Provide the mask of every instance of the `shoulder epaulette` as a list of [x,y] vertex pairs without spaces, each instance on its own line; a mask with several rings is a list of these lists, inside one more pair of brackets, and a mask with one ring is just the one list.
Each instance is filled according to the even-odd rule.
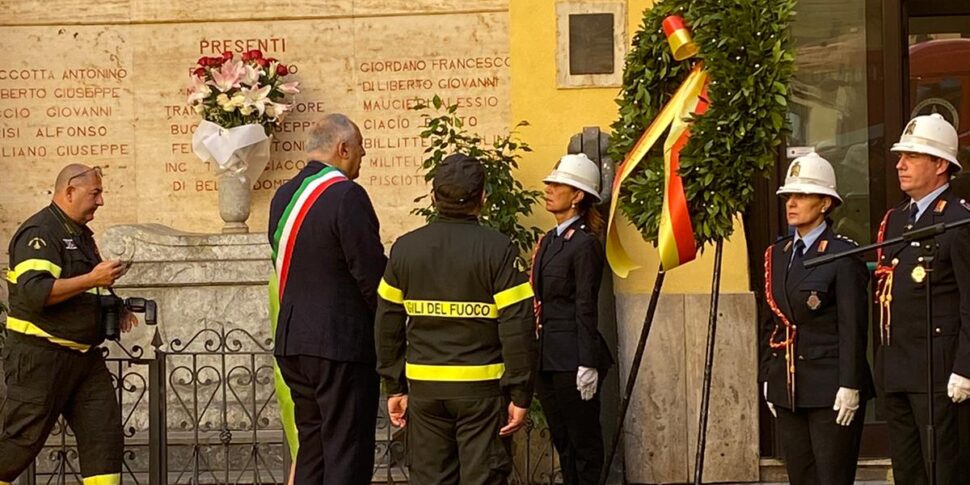
[[960,205],[965,209],[968,211],[970,211],[970,203],[968,203],[965,199],[961,199],[960,201]]
[[858,245],[860,244],[852,239],[840,234],[836,234],[835,237],[840,240],[844,241],[854,246],[860,246]]

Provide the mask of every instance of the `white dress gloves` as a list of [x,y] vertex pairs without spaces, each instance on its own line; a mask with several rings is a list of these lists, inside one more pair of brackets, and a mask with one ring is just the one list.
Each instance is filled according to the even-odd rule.
[[576,380],[576,386],[582,400],[589,400],[593,398],[597,389],[598,379],[598,371],[594,368],[579,366],[578,368]]
[[777,413],[774,406],[768,399],[768,383],[766,380],[763,384],[763,394],[768,408],[772,415],[777,419]]
[[958,374],[952,373],[947,388],[947,394],[954,403],[960,403],[970,398],[970,379],[969,379]]
[[859,407],[860,395],[859,390],[850,388],[840,387],[837,392],[833,408],[834,411],[838,411],[836,422],[840,425],[845,426],[849,426],[853,419]]

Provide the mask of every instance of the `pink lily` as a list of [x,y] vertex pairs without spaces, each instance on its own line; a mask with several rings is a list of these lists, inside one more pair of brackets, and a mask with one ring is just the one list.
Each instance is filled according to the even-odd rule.
[[293,81],[286,83],[282,84],[278,87],[279,91],[285,94],[290,95],[297,94],[300,92],[299,87],[299,81]]
[[213,80],[208,83],[213,85],[221,92],[226,92],[233,88],[238,88],[241,76],[245,74],[241,61],[230,61],[224,63],[219,70],[210,70]]
[[211,90],[207,85],[205,81],[202,77],[194,75],[190,75],[191,81],[190,94],[188,97],[188,104],[193,105],[202,101],[211,94]]
[[257,110],[261,116],[264,114],[266,105],[272,102],[268,97],[268,95],[272,87],[268,85],[266,86],[249,88],[243,87],[239,90],[244,98],[243,105]]

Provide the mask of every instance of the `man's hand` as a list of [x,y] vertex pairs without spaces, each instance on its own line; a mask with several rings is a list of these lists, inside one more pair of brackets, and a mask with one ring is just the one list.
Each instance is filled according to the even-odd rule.
[[860,394],[859,390],[850,388],[840,387],[837,392],[834,403],[833,410],[838,412],[836,419],[837,423],[842,426],[849,426],[853,420],[855,414],[859,407],[860,398]]
[[404,428],[406,425],[406,414],[408,403],[408,398],[407,394],[401,394],[397,395],[388,396],[388,414],[392,424],[400,428]]
[[528,410],[517,406],[514,403],[510,403],[508,409],[508,421],[506,425],[500,429],[499,435],[504,437],[512,434],[523,426],[525,422]]
[[114,284],[117,279],[124,274],[126,268],[123,262],[110,260],[101,262],[88,273],[89,284],[93,287],[108,287]]
[[122,314],[120,324],[120,328],[123,333],[127,333],[139,324],[139,321],[136,315],[132,312],[126,309]]
[[947,393],[948,395],[954,403],[960,403],[970,398],[970,379],[955,373],[951,373],[947,388]]

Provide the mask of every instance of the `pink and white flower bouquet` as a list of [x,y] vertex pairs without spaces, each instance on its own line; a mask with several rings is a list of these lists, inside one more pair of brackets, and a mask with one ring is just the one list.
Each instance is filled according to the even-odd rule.
[[283,116],[291,109],[292,103],[285,98],[299,93],[299,82],[285,82],[290,70],[276,59],[264,57],[260,50],[252,50],[242,54],[240,59],[235,59],[232,52],[227,51],[220,57],[203,57],[198,60],[198,65],[192,72],[188,103],[203,118],[193,135],[193,151],[202,161],[214,161],[217,165],[217,174],[229,173],[239,177],[243,183],[251,183],[258,179],[269,159],[269,135],[280,126]]

